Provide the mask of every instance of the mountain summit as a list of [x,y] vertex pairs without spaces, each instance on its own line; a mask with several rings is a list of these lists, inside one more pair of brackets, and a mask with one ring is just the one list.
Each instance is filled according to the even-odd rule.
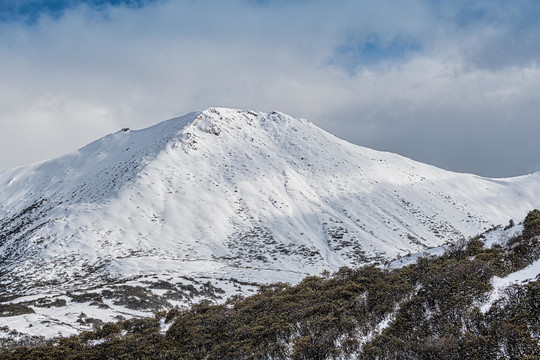
[[[6,293],[21,295],[80,290],[138,279],[206,279],[229,295],[241,285],[277,281],[297,282],[306,275],[372,262],[381,262],[404,254],[421,251],[479,233],[495,225],[524,217],[529,210],[540,206],[540,173],[515,178],[492,179],[446,171],[393,154],[371,150],[345,142],[302,119],[296,119],[278,112],[266,113],[218,108],[213,108],[166,121],[142,130],[123,129],[62,157],[0,172],[0,285]],[[222,285],[225,278],[235,280],[235,287]]]

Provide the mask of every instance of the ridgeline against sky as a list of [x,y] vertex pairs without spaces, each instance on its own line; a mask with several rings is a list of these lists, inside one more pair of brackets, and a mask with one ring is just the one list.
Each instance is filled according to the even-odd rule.
[[0,169],[57,156],[123,127],[140,128],[162,119],[211,106],[239,107],[267,111],[275,109],[308,119],[340,137],[360,145],[394,152],[447,169],[497,177],[524,174],[540,169],[540,116],[540,42],[540,5],[536,0],[510,1],[396,1],[248,0],[214,1],[74,0],[28,1],[3,0],[0,11]]

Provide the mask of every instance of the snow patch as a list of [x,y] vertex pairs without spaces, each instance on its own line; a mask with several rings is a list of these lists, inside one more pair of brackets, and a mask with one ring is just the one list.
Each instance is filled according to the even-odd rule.
[[492,305],[496,300],[500,299],[506,288],[514,284],[524,284],[531,281],[537,279],[540,274],[540,258],[525,268],[518,271],[510,274],[504,278],[494,277],[491,281],[493,289],[490,294],[488,299],[485,303],[480,306],[481,312],[486,313],[490,309]]

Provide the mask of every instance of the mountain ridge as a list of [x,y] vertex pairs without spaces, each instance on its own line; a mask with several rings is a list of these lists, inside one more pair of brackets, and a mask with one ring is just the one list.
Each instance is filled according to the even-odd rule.
[[[253,286],[278,281],[297,283],[305,276],[339,268],[384,261],[475,235],[512,218],[522,218],[531,209],[540,207],[540,174],[504,179],[490,179],[468,174],[457,174],[396,155],[357,146],[341,140],[310,123],[278,112],[267,113],[219,108],[211,108],[166,121],[142,130],[120,130],[59,158],[0,172],[0,286],[9,294],[24,296],[98,288],[115,283],[161,280],[170,278],[199,287],[208,280],[229,295]],[[173,304],[185,304],[185,299]]]

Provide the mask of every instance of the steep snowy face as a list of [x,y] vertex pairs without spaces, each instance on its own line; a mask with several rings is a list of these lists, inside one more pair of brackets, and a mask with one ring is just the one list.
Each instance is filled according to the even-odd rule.
[[126,128],[95,141],[77,151],[55,159],[12,169],[0,173],[0,207],[3,217],[9,211],[19,211],[26,206],[28,201],[32,201],[38,198],[48,198],[57,202],[95,202],[117,195],[120,188],[135,175],[145,160],[154,157],[171,141],[176,137],[182,136],[182,130],[189,125],[198,114],[194,113],[180,118],[168,120],[146,129],[138,131],[131,131]]
[[472,175],[451,173],[392,154],[374,151],[344,142],[316,127],[312,123],[276,112],[268,113],[214,108],[166,121],[141,131],[121,130],[60,158],[0,172],[0,284],[13,293],[40,289],[88,287],[102,282],[156,274],[196,274],[258,282],[278,280],[295,282],[307,274],[388,259],[476,234],[496,224],[505,223],[511,218],[522,218],[531,208],[540,207],[540,174],[510,179],[487,179]]

